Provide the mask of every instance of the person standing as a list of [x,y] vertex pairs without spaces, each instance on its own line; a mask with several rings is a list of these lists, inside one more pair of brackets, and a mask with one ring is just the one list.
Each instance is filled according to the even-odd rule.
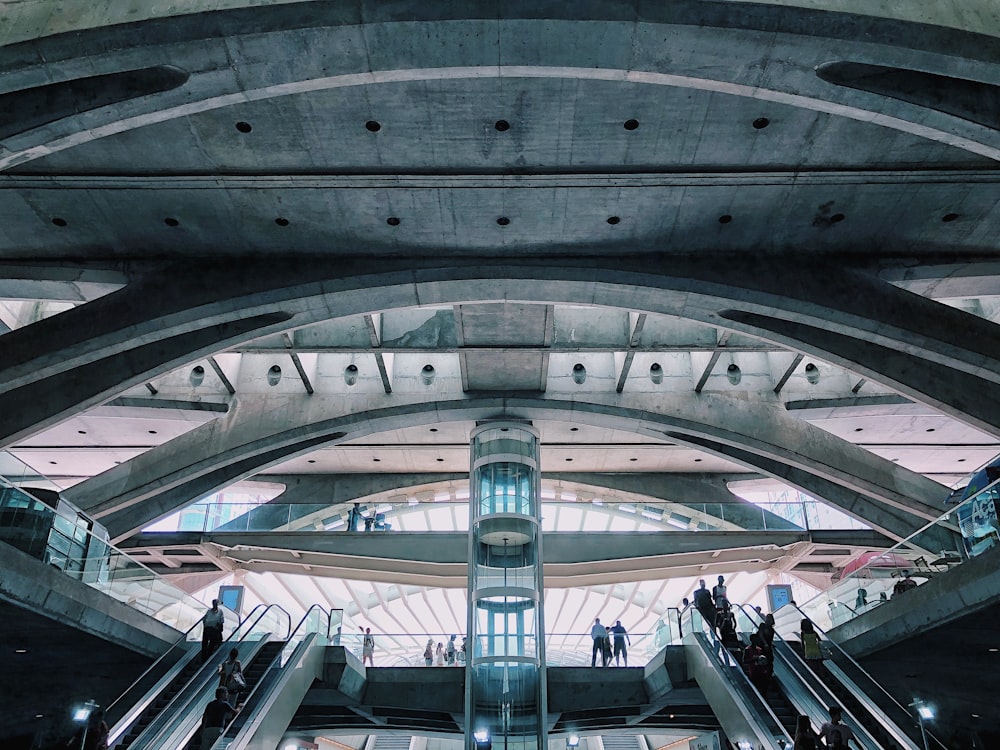
[[223,639],[224,614],[219,607],[218,599],[213,599],[211,607],[202,618],[202,642],[201,659],[203,664],[221,646]]
[[838,705],[829,708],[830,721],[823,724],[818,735],[823,739],[830,750],[849,750],[851,740],[858,744],[857,740],[851,728],[841,723],[842,715],[842,710]]
[[219,686],[227,689],[229,702],[237,706],[240,693],[246,687],[246,682],[241,663],[238,657],[240,652],[235,647],[230,650],[228,658],[222,662],[219,669],[220,681]]
[[432,666],[434,655],[434,646],[433,639],[429,638],[426,644],[423,656],[425,662],[425,666],[428,667]]
[[438,642],[436,649],[435,658],[435,665],[441,667],[439,666],[444,666],[444,647],[442,642]]
[[237,709],[229,703],[227,689],[220,686],[216,691],[216,698],[207,704],[204,710],[201,732],[201,750],[210,750],[222,734],[226,726],[232,718],[237,713]]
[[617,620],[614,627],[611,629],[614,639],[614,659],[617,667],[621,665],[620,660],[624,660],[624,666],[627,667],[628,653],[626,642],[630,645],[630,638],[626,630],[622,625],[620,620]]
[[445,657],[446,655],[446,664],[449,666],[454,666],[456,659],[456,635],[452,634],[446,646]]
[[599,618],[595,618],[594,624],[591,630],[591,635],[593,643],[592,648],[592,661],[591,668],[595,667],[598,654],[602,654],[602,662],[603,660],[603,646],[606,635],[605,627],[601,623]]
[[818,739],[811,726],[808,716],[802,715],[798,715],[797,720],[795,734],[793,738],[793,750],[818,750]]
[[728,612],[729,608],[729,601],[727,595],[727,588],[724,581],[724,576],[719,575],[717,579],[717,585],[712,588],[712,598],[717,612]]
[[708,626],[714,630],[716,621],[716,611],[711,592],[707,591],[705,579],[699,580],[699,588],[694,592],[693,597],[694,605]]
[[819,637],[815,631],[813,623],[808,618],[804,618],[800,624],[800,638],[803,648],[803,657],[808,663],[813,662],[819,662],[822,658],[822,654]]
[[758,626],[757,635],[759,635],[766,655],[773,660],[773,645],[775,634],[775,620],[773,614],[769,614],[764,617],[763,622]]
[[363,667],[366,662],[371,666],[374,667],[373,657],[375,645],[374,638],[371,634],[371,628],[365,628],[364,633],[362,647],[362,657]]

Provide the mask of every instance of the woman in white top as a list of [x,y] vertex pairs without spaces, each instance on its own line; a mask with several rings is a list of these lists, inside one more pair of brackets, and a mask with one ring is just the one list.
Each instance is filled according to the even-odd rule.
[[444,646],[442,642],[438,642],[436,650],[435,662],[436,666],[444,666]]

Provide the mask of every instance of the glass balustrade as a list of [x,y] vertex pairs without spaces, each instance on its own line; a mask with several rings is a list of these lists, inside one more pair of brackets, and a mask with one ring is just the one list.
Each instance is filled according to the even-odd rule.
[[787,605],[776,613],[776,618],[788,630],[796,630],[803,614],[824,630],[831,630],[897,597],[939,575],[1000,544],[1000,526],[998,522],[997,503],[1000,499],[1000,480],[996,480],[929,523],[908,538],[883,552],[874,552],[864,557],[858,565],[845,568],[846,573],[828,589],[807,602],[798,604],[801,612]]
[[[203,506],[195,504],[148,527],[144,531],[239,532],[291,531],[331,531],[365,533],[446,531],[468,531],[470,513],[468,502],[438,501],[405,501],[332,505],[322,503],[288,503],[272,502],[251,506],[245,503],[215,503]],[[775,531],[804,531],[820,529],[868,528],[858,523],[850,524],[834,518],[834,525],[821,523],[806,502],[769,503],[766,508],[746,503],[727,503],[615,502],[595,500],[568,502],[542,501],[542,531],[721,531],[744,530]],[[522,513],[530,510],[528,500],[516,492],[485,495],[480,502],[493,513]]]
[[[207,610],[208,604],[190,595],[110,544],[105,535],[92,533],[93,522],[64,502],[47,503],[0,476],[0,540],[84,583],[182,632],[186,631],[198,622]],[[225,632],[230,634],[240,620],[235,613],[223,608],[226,619]],[[191,639],[200,638],[200,632],[192,632]]]

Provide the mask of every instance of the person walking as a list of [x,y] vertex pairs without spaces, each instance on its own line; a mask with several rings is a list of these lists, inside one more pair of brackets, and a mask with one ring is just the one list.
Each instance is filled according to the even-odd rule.
[[365,628],[362,645],[362,661],[364,666],[366,662],[371,666],[374,667],[373,657],[375,645],[374,637],[371,634],[371,628]]
[[216,691],[214,700],[208,703],[204,709],[201,732],[201,750],[211,750],[233,716],[237,713],[237,709],[228,701],[228,694],[226,688],[220,686]]
[[623,666],[628,667],[628,652],[626,642],[630,645],[630,638],[626,630],[622,625],[620,620],[617,620],[611,631],[614,638],[614,642],[613,653],[616,666],[621,666],[621,660],[625,661]]
[[598,654],[602,654],[602,662],[603,660],[603,646],[606,635],[605,627],[601,623],[599,618],[595,618],[594,624],[591,630],[591,636],[593,641],[592,650],[592,659],[591,668],[595,667]]
[[202,639],[201,660],[203,665],[215,651],[221,646],[223,639],[224,613],[220,610],[218,600],[213,598],[211,607],[202,618]]
[[851,740],[860,748],[857,740],[851,728],[841,723],[842,717],[842,709],[838,706],[833,706],[829,708],[830,721],[823,724],[818,735],[824,740],[829,750],[849,750]]

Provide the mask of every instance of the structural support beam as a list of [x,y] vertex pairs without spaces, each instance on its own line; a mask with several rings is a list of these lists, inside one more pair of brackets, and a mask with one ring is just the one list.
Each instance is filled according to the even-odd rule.
[[[286,269],[243,267],[236,273],[227,265],[224,274],[210,267],[163,272],[63,314],[5,334],[5,361],[0,373],[0,407],[5,415],[0,444],[9,444],[158,375],[249,339],[326,319],[393,307],[456,302],[469,297],[471,283],[481,299],[501,301],[508,298],[577,304],[581,301],[678,316],[726,327],[813,354],[882,383],[980,429],[1000,435],[1000,326],[861,274],[837,268],[819,268],[805,280],[793,276],[783,261],[721,264],[695,260],[673,262],[668,276],[648,272],[649,262],[584,258],[576,269],[558,265],[501,265],[452,259],[447,266],[427,261],[373,260],[368,273],[351,276],[365,260],[342,264],[344,277],[329,279],[329,265],[290,264]],[[589,281],[596,272],[603,278],[598,295]],[[954,330],[963,330],[962,345],[955,342]]]
[[550,396],[476,397],[375,408],[367,396],[345,403],[343,399],[319,396],[272,400],[265,396],[244,399],[226,418],[202,426],[64,492],[66,498],[102,521],[119,540],[192,501],[269,467],[324,445],[336,444],[384,431],[448,421],[494,418],[549,419],[634,431],[672,441],[693,439],[737,447],[747,455],[744,464],[781,479],[788,465],[797,472],[795,485],[814,497],[849,508],[857,517],[879,516],[878,509],[889,506],[895,510],[882,526],[893,536],[907,535],[939,512],[937,505],[947,488],[793,417],[777,404],[755,404],[742,400],[691,394],[665,397],[654,394],[609,395],[607,401],[586,402]]

